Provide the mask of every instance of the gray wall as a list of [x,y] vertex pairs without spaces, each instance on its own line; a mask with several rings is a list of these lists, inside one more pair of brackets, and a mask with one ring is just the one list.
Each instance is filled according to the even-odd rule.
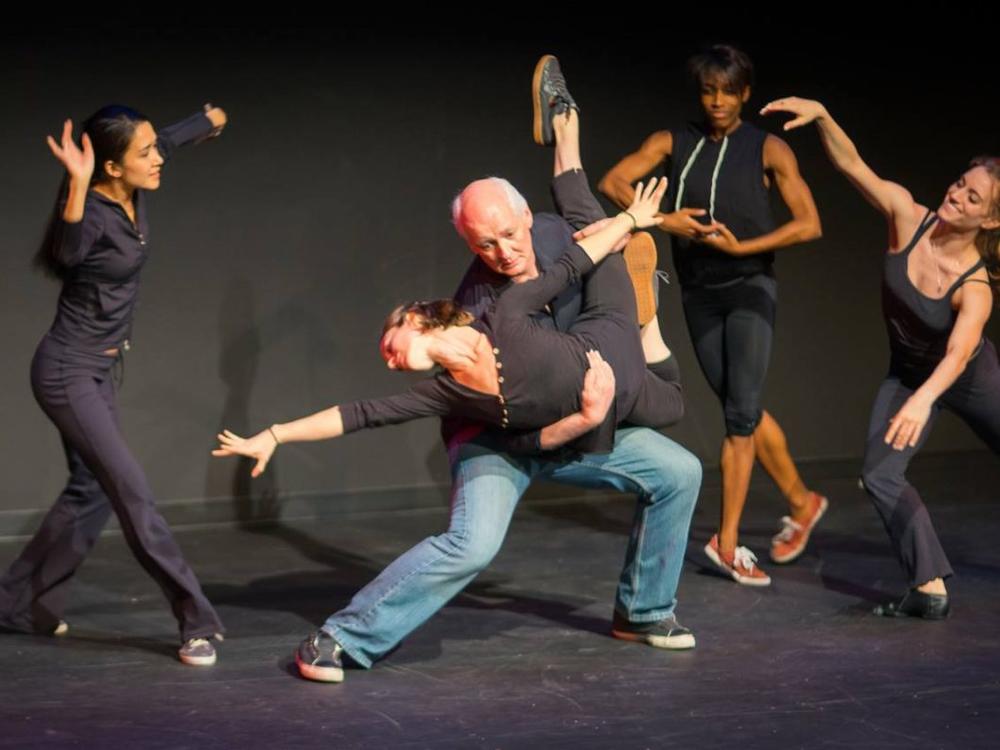
[[[0,347],[5,354],[0,375],[0,447],[6,478],[0,489],[0,514],[47,507],[65,480],[58,435],[31,398],[27,373],[34,346],[51,321],[58,288],[31,271],[28,262],[50,208],[61,170],[42,141],[67,115],[79,120],[103,102],[132,103],[163,125],[211,100],[230,112],[230,127],[219,141],[180,153],[151,202],[153,257],[146,267],[133,351],[128,355],[121,407],[129,442],[163,501],[223,498],[252,492],[237,462],[210,459],[214,433],[223,425],[244,432],[343,400],[395,392],[408,378],[384,370],[375,341],[384,313],[400,300],[449,294],[471,257],[448,225],[448,203],[456,188],[483,174],[502,174],[521,187],[536,210],[547,210],[551,153],[530,143],[528,84],[538,53],[558,52],[583,112],[584,159],[594,180],[650,132],[696,113],[681,73],[682,61],[703,42],[722,37],[744,45],[757,60],[759,80],[749,111],[771,98],[792,92],[825,100],[877,171],[899,181],[932,206],[971,155],[997,149],[997,107],[988,52],[953,36],[914,60],[905,40],[796,34],[780,49],[766,36],[774,27],[733,22],[730,27],[679,36],[676,45],[603,44],[583,28],[513,40],[438,31],[407,35],[308,29],[253,31],[118,30],[109,44],[98,44],[95,33],[8,33],[0,52],[0,86],[9,104],[0,143],[6,245],[0,255]],[[878,301],[883,222],[826,162],[814,131],[789,135],[821,211],[826,234],[820,242],[781,252],[778,265],[781,305],[767,403],[787,431],[794,454],[804,459],[859,456],[870,400],[888,360]],[[324,444],[286,447],[252,493],[320,494],[434,485],[448,480],[435,422],[425,421]],[[675,286],[666,295],[660,318],[683,365],[690,402],[688,417],[670,434],[713,464],[722,434],[721,412],[693,360]],[[945,418],[936,429],[929,450],[968,449],[980,445],[964,426]]]

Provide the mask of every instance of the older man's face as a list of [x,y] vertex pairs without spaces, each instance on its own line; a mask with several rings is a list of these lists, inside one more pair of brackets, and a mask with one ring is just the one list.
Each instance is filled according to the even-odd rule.
[[462,223],[466,240],[471,250],[478,255],[490,269],[517,282],[537,277],[537,269],[530,231],[533,221],[531,210],[515,211],[505,198],[482,193],[468,196],[463,206]]

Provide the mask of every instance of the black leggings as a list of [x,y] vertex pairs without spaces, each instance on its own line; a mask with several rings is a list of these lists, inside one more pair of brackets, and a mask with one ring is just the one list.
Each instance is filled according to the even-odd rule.
[[959,378],[936,402],[916,446],[897,451],[883,442],[890,420],[930,373],[909,373],[894,367],[878,390],[869,424],[862,480],[884,524],[896,553],[905,570],[911,586],[918,586],[936,578],[950,576],[953,572],[936,534],[927,509],[915,488],[907,482],[905,473],[910,461],[926,440],[936,417],[942,407],[949,409],[965,421],[992,451],[1000,454],[1000,368],[995,347],[987,341]]
[[223,627],[157,508],[145,475],[128,448],[121,433],[111,371],[114,358],[106,355],[75,351],[46,337],[39,347],[32,362],[31,381],[36,400],[60,432],[70,472],[67,485],[43,521],[41,527],[0,580],[0,626],[27,632],[51,632],[63,615],[69,581],[92,548],[113,510],[117,516],[127,543],[138,561],[163,590],[179,623],[182,640],[222,633]]
[[602,356],[613,368],[616,380],[616,408],[618,421],[645,427],[660,428],[675,424],[683,415],[683,395],[680,384],[680,373],[673,355],[658,363],[646,364],[637,323],[635,292],[622,255],[614,252],[596,266],[585,278],[581,311],[569,332],[579,336],[600,352]]
[[683,288],[682,302],[691,339],[700,365],[708,382],[723,406],[727,435],[748,436],[754,432],[762,417],[761,399],[770,356],[776,308],[776,281],[772,275],[758,274],[724,284],[707,287]]

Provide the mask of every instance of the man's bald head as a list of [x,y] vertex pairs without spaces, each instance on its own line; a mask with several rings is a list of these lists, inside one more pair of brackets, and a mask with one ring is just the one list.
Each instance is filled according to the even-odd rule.
[[472,249],[492,271],[520,282],[538,275],[530,231],[533,221],[532,215],[524,198],[507,180],[497,177],[489,177],[471,182],[452,202],[452,218],[457,231]]

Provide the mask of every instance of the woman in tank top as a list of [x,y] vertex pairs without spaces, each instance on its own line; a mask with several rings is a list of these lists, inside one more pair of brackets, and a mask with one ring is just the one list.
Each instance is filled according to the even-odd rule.
[[791,97],[769,103],[761,113],[784,112],[794,114],[785,131],[815,122],[826,150],[833,163],[887,219],[890,241],[884,264],[882,301],[891,349],[889,373],[878,392],[869,425],[862,480],[881,517],[909,581],[910,589],[900,600],[877,606],[876,615],[943,619],[950,607],[944,580],[953,572],[918,492],[905,480],[908,463],[924,442],[942,406],[961,416],[994,452],[1000,452],[1000,369],[995,348],[982,334],[993,308],[993,287],[1000,278],[1000,159],[978,157],[947,190],[941,204],[933,210],[919,204],[903,186],[879,178],[861,158],[854,144],[819,102]]
[[[827,499],[805,486],[791,457],[783,429],[763,407],[762,398],[769,363],[776,308],[777,285],[773,270],[774,251],[820,237],[821,228],[817,209],[790,147],[781,139],[742,119],[741,112],[751,93],[753,66],[746,54],[732,47],[716,44],[687,63],[704,113],[701,121],[651,134],[638,150],[622,159],[599,183],[600,189],[622,207],[632,198],[632,183],[665,163],[670,185],[661,228],[670,233],[674,263],[682,289],[682,302],[691,341],[703,373],[724,408],[725,432],[721,453],[722,493],[718,531],[705,546],[706,555],[720,571],[742,585],[766,586],[771,579],[756,563],[756,555],[739,543],[739,527],[755,459],[759,461],[785,497],[790,513],[781,519],[782,530],[771,540],[770,557],[776,563],[791,563],[803,553],[812,530],[827,508]],[[770,186],[775,185],[792,218],[779,226],[770,212]]]

